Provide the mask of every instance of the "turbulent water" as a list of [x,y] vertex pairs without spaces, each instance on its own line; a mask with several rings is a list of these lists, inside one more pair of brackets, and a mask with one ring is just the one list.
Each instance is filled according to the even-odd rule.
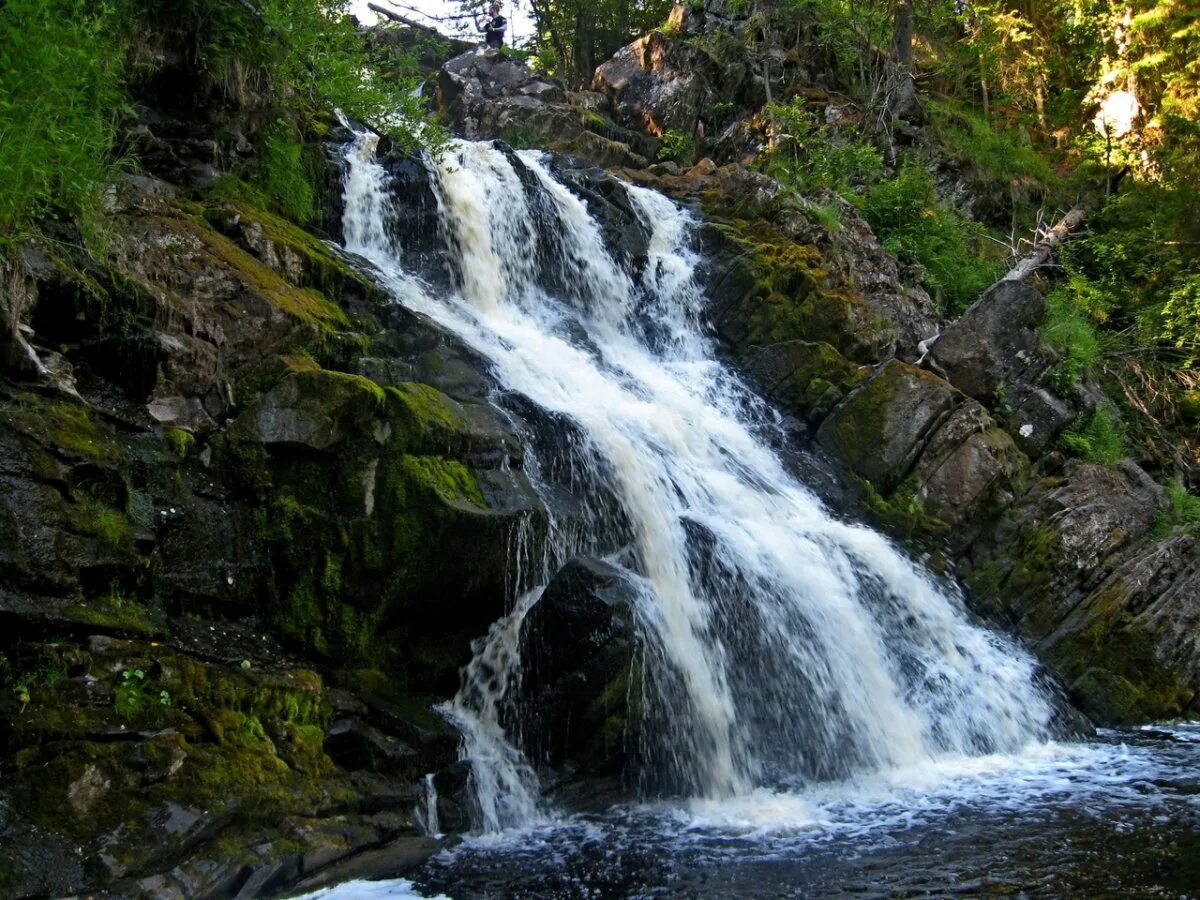
[[[541,848],[576,846],[595,825],[563,822],[540,804],[536,775],[503,727],[506,695],[518,677],[520,623],[554,569],[579,552],[601,556],[627,570],[638,590],[637,623],[645,657],[643,695],[651,743],[647,755],[655,785],[680,799],[669,807],[610,814],[603,827],[620,830],[623,815],[633,816],[643,843],[695,831],[743,858],[764,854],[780,834],[846,834],[868,805],[871,820],[894,823],[927,804],[943,807],[945,784],[1025,767],[1052,780],[1062,749],[1046,743],[1051,709],[1026,652],[969,620],[960,600],[872,530],[840,520],[786,469],[777,452],[773,416],[719,359],[704,326],[705,297],[696,284],[691,215],[655,192],[623,186],[630,223],[649,239],[646,261],[605,243],[605,226],[537,151],[508,152],[485,143],[461,143],[432,173],[453,288],[434,290],[406,267],[405,248],[394,243],[387,173],[374,159],[374,138],[363,134],[348,153],[344,221],[346,248],[370,261],[398,301],[433,318],[484,356],[503,388],[527,398],[561,424],[568,438],[555,446],[530,440],[525,469],[539,491],[566,486],[579,505],[568,521],[551,520],[548,541],[526,567],[509,615],[482,642],[447,715],[463,730],[482,833],[509,831],[484,846],[512,848],[511,836]],[[562,865],[566,851],[545,851]]]

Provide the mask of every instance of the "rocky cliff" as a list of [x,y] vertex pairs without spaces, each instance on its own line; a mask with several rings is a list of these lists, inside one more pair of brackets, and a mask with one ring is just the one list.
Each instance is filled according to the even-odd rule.
[[[428,320],[393,303],[325,237],[337,237],[337,203],[331,203],[321,236],[222,188],[254,124],[235,103],[220,110],[165,90],[149,91],[128,139],[141,149],[145,175],[125,177],[108,198],[113,234],[102,263],[55,239],[31,243],[4,273],[12,328],[0,384],[0,671],[1,676],[0,893],[64,894],[110,886],[119,894],[169,896],[254,895],[347,872],[336,864],[357,855],[374,872],[397,871],[437,849],[413,821],[421,776],[438,771],[443,825],[467,827],[456,735],[430,707],[453,693],[472,644],[505,609],[510,545],[518,533],[536,535],[545,513],[520,468],[521,404],[492,405],[497,386],[472,352]],[[1167,495],[1133,460],[1108,467],[1067,457],[1055,438],[1103,400],[1087,388],[1061,392],[1051,376],[1056,356],[1037,334],[1045,306],[1036,287],[1000,281],[959,318],[943,319],[917,278],[883,247],[856,210],[829,191],[800,196],[747,165],[760,146],[755,113],[769,95],[808,89],[820,101],[821,64],[731,40],[747,23],[712,8],[701,21],[681,10],[676,34],[651,34],[599,68],[593,92],[571,92],[501,56],[469,52],[437,72],[437,104],[453,130],[468,137],[555,146],[568,181],[634,255],[640,239],[610,189],[613,176],[658,188],[698,210],[712,328],[735,363],[784,414],[791,445],[825,455],[840,470],[827,489],[964,584],[973,610],[1025,638],[1095,723],[1121,723],[1200,713],[1200,546],[1161,525]],[[626,795],[621,776],[639,722],[627,685],[638,676],[625,585],[601,562],[577,559],[559,573],[525,630],[528,677],[519,704],[546,725],[526,746],[565,801],[580,806]],[[436,210],[422,167],[395,152],[408,245],[436,271]],[[648,164],[669,130],[691,133],[699,162]],[[307,135],[318,154],[345,134],[317,116]]]

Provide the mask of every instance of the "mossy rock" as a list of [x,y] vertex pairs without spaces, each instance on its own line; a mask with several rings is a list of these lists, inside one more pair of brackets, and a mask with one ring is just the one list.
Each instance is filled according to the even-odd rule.
[[768,399],[809,421],[818,421],[871,373],[869,367],[851,363],[829,343],[794,340],[750,349],[743,356],[743,364],[748,374],[761,388]]
[[348,289],[367,294],[383,296],[383,292],[368,279],[356,270],[328,244],[307,230],[244,199],[217,199],[205,205],[204,216],[208,222],[236,241],[247,251],[284,278],[302,288],[312,288],[324,295],[336,297]]
[[911,470],[924,445],[947,418],[958,401],[957,391],[932,373],[892,359],[847,397],[822,424],[818,435],[820,443],[834,453],[842,464],[854,474],[871,482],[882,495],[890,495]]
[[874,362],[884,357],[896,341],[892,327],[855,291],[846,287],[825,268],[820,250],[816,246],[800,244],[783,235],[775,225],[760,219],[736,219],[713,226],[732,250],[726,262],[734,273],[726,276],[725,292],[730,299],[714,308],[714,317],[722,334],[737,348],[797,340],[828,343],[853,362]]
[[326,450],[341,441],[355,429],[363,426],[383,409],[384,391],[365,377],[345,373],[328,371],[311,364],[292,367],[277,384],[242,413],[235,424],[233,433],[238,437],[268,445],[287,444]]

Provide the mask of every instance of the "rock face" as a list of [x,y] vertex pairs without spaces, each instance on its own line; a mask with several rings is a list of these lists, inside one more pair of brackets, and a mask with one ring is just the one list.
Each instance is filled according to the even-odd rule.
[[[121,185],[110,205],[115,225],[107,267],[54,246],[30,249],[22,332],[39,358],[57,359],[58,377],[27,380],[33,369],[0,372],[0,615],[7,637],[0,641],[0,766],[0,894],[68,894],[110,885],[121,895],[218,896],[276,891],[371,846],[405,839],[426,856],[436,848],[417,839],[414,783],[455,761],[458,738],[428,707],[454,691],[473,639],[503,612],[509,534],[543,512],[522,473],[518,439],[486,399],[495,388],[473,354],[437,327],[391,302],[321,240],[265,211],[201,194],[198,203],[164,182],[138,176]],[[243,859],[229,854],[230,842],[255,849]]]
[[[699,122],[717,99],[715,87],[723,73],[715,60],[700,47],[654,31],[620,50],[609,60],[596,69],[593,88],[609,96],[618,121],[630,128],[642,128],[659,137],[667,131],[677,131],[687,135],[693,134]],[[747,72],[742,71],[740,81],[745,80]],[[738,84],[726,86],[736,91]]]
[[471,140],[499,138],[520,146],[535,145],[585,156],[599,166],[645,166],[647,161],[638,151],[644,142],[636,134],[613,124],[597,112],[598,96],[568,91],[560,82],[535,74],[527,67],[494,50],[476,49],[464,53],[447,62],[438,72],[437,105],[449,119],[455,132]]
[[621,775],[629,742],[636,739],[636,711],[629,708],[629,695],[639,687],[630,683],[635,676],[637,641],[633,615],[638,595],[621,570],[593,559],[577,558],[560,569],[521,625],[521,694],[517,701],[530,760],[552,769],[573,768],[576,775]]
[[951,547],[957,551],[969,544],[982,527],[980,516],[997,507],[1004,507],[1021,491],[1029,464],[1005,432],[997,427],[984,408],[933,374],[892,359],[847,398],[822,423],[817,439],[890,505],[905,503],[928,530],[947,533]]
[[619,569],[593,559],[577,558],[561,568],[523,622],[520,694],[516,704],[529,759],[566,782],[558,790],[565,790],[587,806],[599,808],[614,801],[621,792],[626,763],[636,750],[640,719],[636,697],[641,685],[634,617],[638,593]]

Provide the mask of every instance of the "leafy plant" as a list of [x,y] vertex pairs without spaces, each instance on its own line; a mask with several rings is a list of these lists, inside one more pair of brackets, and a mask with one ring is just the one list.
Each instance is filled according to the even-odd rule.
[[981,228],[957,211],[938,200],[931,175],[919,165],[906,164],[894,179],[877,183],[862,197],[853,198],[885,247],[903,261],[920,266],[925,284],[945,312],[960,313],[1000,275],[1003,266],[999,260],[986,258],[981,248]]
[[303,158],[304,148],[295,135],[293,127],[286,120],[280,119],[273,124],[264,137],[260,150],[260,167],[256,181],[259,187],[272,198],[279,211],[286,217],[298,222],[307,222],[313,219],[317,213],[316,194],[309,174],[305,169]]
[[1051,380],[1052,387],[1061,394],[1067,394],[1077,386],[1085,375],[1094,371],[1102,357],[1103,349],[1096,321],[1086,310],[1079,298],[1089,296],[1089,286],[1085,279],[1076,278],[1069,284],[1055,289],[1048,294],[1046,318],[1041,331],[1042,337],[1047,343],[1063,351],[1064,357],[1052,373]]
[[844,195],[849,195],[853,185],[864,185],[876,180],[883,170],[883,155],[852,128],[835,129],[817,124],[801,98],[796,98],[786,104],[772,104],[766,108],[775,133],[767,164],[768,172],[781,181],[801,191],[825,186]]
[[689,134],[685,134],[677,130],[667,130],[661,136],[661,144],[657,155],[660,160],[673,160],[689,164],[695,155],[695,147],[693,137]]
[[1119,425],[1105,408],[1098,408],[1091,415],[1081,414],[1073,424],[1060,436],[1060,443],[1063,448],[1088,461],[1111,465],[1120,461],[1125,455],[1124,439]]
[[122,679],[116,690],[114,706],[118,713],[127,716],[132,716],[139,712],[145,704],[146,700],[144,685],[146,674],[143,669],[126,669],[121,673]]
[[0,9],[0,245],[23,240],[32,230],[35,220],[54,209],[78,221],[86,238],[97,238],[102,209],[102,190],[117,163],[111,152],[119,119],[125,108],[123,87],[126,44],[121,3],[74,0],[11,0]]

